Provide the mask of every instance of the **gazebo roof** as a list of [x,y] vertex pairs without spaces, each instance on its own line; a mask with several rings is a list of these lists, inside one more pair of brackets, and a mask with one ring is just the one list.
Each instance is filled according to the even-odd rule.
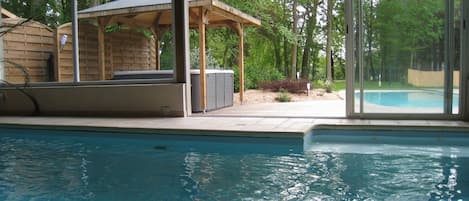
[[[108,23],[119,22],[125,24],[131,24],[141,26],[150,27],[156,24],[160,26],[170,25],[172,22],[171,0],[119,0],[115,1],[89,8],[78,12],[78,17],[81,19],[90,18],[120,16],[120,19],[109,19]],[[241,23],[244,25],[255,25],[259,26],[261,24],[260,20],[226,4],[217,0],[189,0],[189,10],[190,22],[191,26],[198,23],[199,10],[202,8],[207,10],[207,26],[228,26],[234,22],[237,23]]]
[[9,11],[5,9],[2,7],[1,9],[1,13],[3,18],[17,18],[19,17]]

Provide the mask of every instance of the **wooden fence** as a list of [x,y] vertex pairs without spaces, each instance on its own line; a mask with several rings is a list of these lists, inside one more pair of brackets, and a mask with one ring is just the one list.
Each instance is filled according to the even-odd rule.
[[[25,80],[25,75],[19,66],[26,67],[31,82],[37,82],[54,81],[54,67],[53,58],[55,50],[55,43],[53,30],[43,24],[33,21],[29,21],[19,26],[11,29],[3,36],[4,48],[5,80],[14,83],[23,83]],[[22,18],[6,18],[2,20],[3,26],[14,26],[26,20]]]
[[[440,87],[444,86],[444,71],[423,71],[412,69],[408,69],[408,84],[419,87]],[[459,87],[459,81],[460,75],[459,71],[454,71],[453,74],[453,86]]]
[[[24,67],[28,73],[31,82],[40,82],[55,81],[64,82],[73,81],[72,36],[71,23],[64,24],[54,30],[38,22],[30,21],[14,28],[3,36],[5,65],[5,80],[12,83],[22,83],[26,80],[24,73],[19,66]],[[105,74],[106,79],[111,79],[114,71],[147,70],[156,69],[156,63],[155,40],[152,38],[147,38],[141,33],[134,30],[124,30],[105,34]],[[84,22],[79,24],[79,40],[80,74],[81,80],[88,81],[99,80],[98,63],[98,39],[97,28],[89,23]],[[5,26],[14,26],[26,20],[22,18],[5,18],[2,21]],[[62,47],[61,38],[67,34],[66,42]]]

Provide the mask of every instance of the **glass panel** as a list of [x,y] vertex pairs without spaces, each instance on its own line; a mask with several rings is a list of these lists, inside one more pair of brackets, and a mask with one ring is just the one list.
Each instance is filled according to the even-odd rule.
[[353,3],[353,21],[354,39],[353,46],[354,60],[353,64],[354,72],[353,78],[354,78],[354,110],[355,113],[360,113],[360,86],[360,73],[361,75],[359,68],[359,53],[360,55],[359,46],[359,22],[358,24],[360,17],[360,0],[355,0]]
[[454,114],[458,114],[459,112],[459,86],[460,82],[461,56],[461,33],[462,25],[461,21],[462,15],[462,4],[461,0],[455,0],[454,3],[454,58],[453,81],[453,101],[452,99],[453,106],[452,113]]
[[396,1],[386,0],[362,0],[363,14],[363,57],[364,113],[444,113],[444,105],[445,31],[445,0],[400,0]]

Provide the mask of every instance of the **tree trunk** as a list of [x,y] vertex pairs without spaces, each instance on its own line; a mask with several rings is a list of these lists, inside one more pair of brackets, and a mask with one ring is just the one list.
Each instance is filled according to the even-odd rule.
[[416,51],[412,50],[410,52],[410,62],[409,66],[410,64],[409,68],[414,69],[414,52]]
[[311,48],[311,40],[309,35],[306,39],[305,47],[303,51],[303,55],[301,67],[302,67],[301,72],[301,78],[308,79],[309,79],[309,60]]
[[[301,63],[302,68],[301,73],[301,77],[305,79],[309,79],[310,71],[310,54],[313,44],[313,37],[316,24],[317,9],[319,2],[319,0],[314,0],[313,4],[313,8],[308,12],[312,13],[310,17],[307,21],[306,30],[306,37],[305,46],[303,51],[302,64]],[[314,75],[314,71],[312,71],[313,73]]]
[[298,41],[297,37],[298,31],[298,26],[297,28],[298,23],[297,4],[297,0],[293,0],[293,5],[292,9],[293,15],[293,22],[292,26],[293,38],[292,55],[290,74],[290,78],[293,79],[295,79],[297,70],[296,68],[297,64],[297,57]]
[[332,11],[334,2],[332,1],[334,0],[328,0],[327,19],[328,23],[327,24],[327,34],[326,53],[326,63],[327,79],[328,81],[332,81],[332,66],[331,55],[332,37],[333,37],[332,33],[333,19],[333,15]]
[[385,67],[387,60],[386,62],[387,54],[387,48],[384,44],[382,48],[381,67],[380,72],[382,77],[382,81],[389,81],[390,79],[391,78],[387,75],[389,74],[388,71],[385,70],[390,68],[386,68],[386,65]]
[[368,18],[368,25],[369,23],[368,32],[368,55],[368,67],[369,71],[367,76],[366,79],[369,79],[370,76],[374,78],[375,76],[375,71],[373,65],[372,43],[373,35],[373,1],[371,1],[370,4],[370,12]]
[[290,77],[290,70],[289,66],[288,51],[289,53],[288,48],[289,44],[287,39],[285,36],[283,39],[283,64],[285,71],[284,69],[285,75],[286,77]]
[[[289,48],[288,50],[289,43],[286,37],[284,35],[283,40],[283,62],[284,72],[286,77],[290,77],[291,76],[290,74],[289,61],[288,56]],[[283,5],[282,3],[283,11],[283,19],[287,18],[286,14],[287,12],[287,0],[283,0]]]

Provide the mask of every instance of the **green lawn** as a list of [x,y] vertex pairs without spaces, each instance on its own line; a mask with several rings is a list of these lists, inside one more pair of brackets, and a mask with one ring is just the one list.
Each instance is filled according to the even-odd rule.
[[[336,91],[345,90],[345,80],[335,80],[334,82],[333,80],[332,91]],[[314,81],[313,86],[313,88],[325,88],[325,82],[323,81]]]
[[336,80],[332,83],[334,83],[333,86],[333,91],[338,91],[345,90],[346,84],[345,85],[345,80]]

